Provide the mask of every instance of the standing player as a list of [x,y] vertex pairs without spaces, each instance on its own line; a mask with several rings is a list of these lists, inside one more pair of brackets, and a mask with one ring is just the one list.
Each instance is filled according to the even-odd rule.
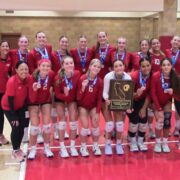
[[100,136],[99,121],[100,112],[102,100],[103,81],[98,76],[99,71],[100,73],[101,68],[101,64],[100,60],[96,59],[94,59],[90,62],[89,69],[86,74],[82,75],[78,83],[77,97],[78,103],[79,115],[81,122],[82,129],[81,130],[81,145],[80,152],[82,156],[89,156],[89,152],[88,152],[86,144],[87,140],[86,138],[88,134],[89,122],[89,117],[91,120],[92,127],[93,145],[93,149],[94,155],[101,155],[101,151],[98,144],[99,134]]

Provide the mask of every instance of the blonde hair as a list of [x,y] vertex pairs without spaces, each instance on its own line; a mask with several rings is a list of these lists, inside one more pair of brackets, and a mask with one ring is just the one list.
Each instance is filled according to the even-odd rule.
[[98,62],[100,65],[101,67],[102,64],[100,60],[96,58],[91,60],[87,71],[86,74],[89,75],[90,71],[89,67],[93,65],[94,63]]

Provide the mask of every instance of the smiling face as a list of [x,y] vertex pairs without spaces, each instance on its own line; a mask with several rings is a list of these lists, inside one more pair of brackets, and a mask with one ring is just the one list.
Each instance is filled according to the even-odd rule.
[[167,76],[169,76],[170,73],[172,68],[172,64],[171,64],[170,60],[166,59],[162,61],[161,66],[162,73]]
[[125,50],[126,46],[126,39],[122,37],[121,37],[119,38],[118,39],[117,44],[118,50],[123,51]]
[[146,76],[150,74],[151,70],[151,63],[147,60],[145,60],[140,63],[141,70],[143,75]]
[[49,74],[47,73],[49,73],[51,69],[51,65],[50,61],[45,61],[41,63],[40,63],[38,67],[39,71],[42,76],[45,76]]
[[97,59],[93,59],[90,64],[89,67],[90,74],[94,76],[97,76],[98,72],[99,73],[101,69],[101,62]]
[[21,63],[18,67],[17,69],[16,67],[16,72],[20,79],[23,80],[28,76],[29,71],[28,67],[26,63]]
[[141,52],[143,52],[145,54],[148,52],[149,48],[149,44],[147,40],[142,40],[140,44],[140,48]]
[[68,38],[64,36],[61,38],[60,37],[59,44],[60,49],[64,50],[65,52],[67,50],[69,45]]
[[0,47],[0,51],[1,55],[6,56],[8,54],[9,50],[9,46],[8,42],[5,41],[1,43]]
[[160,47],[161,45],[159,40],[157,39],[153,39],[151,43],[151,47],[153,51],[160,51]]
[[39,47],[45,47],[46,43],[47,42],[45,33],[41,32],[40,32],[36,34],[36,41]]
[[24,36],[22,38],[21,36],[18,42],[18,45],[20,49],[20,50],[25,51],[28,49],[28,45],[29,45],[28,39]]
[[107,44],[107,39],[108,41],[107,36],[108,35],[104,32],[99,32],[97,36],[98,40],[99,43],[101,43],[99,44],[103,46]]
[[83,37],[80,37],[79,41],[78,42],[78,47],[82,50],[84,50],[87,46],[87,38]]
[[178,49],[180,46],[180,37],[178,36],[174,36],[172,40],[171,39],[171,44],[172,48]]
[[124,65],[122,61],[118,60],[116,60],[115,62],[114,60],[113,68],[116,75],[122,75],[124,71],[125,66]]
[[62,63],[62,68],[64,69],[66,74],[70,74],[73,73],[74,69],[74,62],[72,58],[70,57],[65,57]]

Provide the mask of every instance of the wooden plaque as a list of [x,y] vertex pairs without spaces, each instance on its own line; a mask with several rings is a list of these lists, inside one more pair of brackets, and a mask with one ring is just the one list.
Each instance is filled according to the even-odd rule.
[[131,80],[110,80],[110,87],[109,94],[109,98],[111,101],[110,106],[109,104],[109,109],[113,111],[119,110],[123,110],[132,109],[133,105],[133,101],[134,87],[134,82]]

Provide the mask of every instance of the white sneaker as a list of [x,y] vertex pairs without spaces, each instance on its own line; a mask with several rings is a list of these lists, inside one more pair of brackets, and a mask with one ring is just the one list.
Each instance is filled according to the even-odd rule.
[[42,133],[39,133],[37,137],[37,142],[38,144],[42,144],[44,141],[44,137],[43,139]]
[[60,156],[63,158],[68,158],[69,156],[69,155],[65,146],[64,147],[60,147]]
[[49,147],[45,147],[44,149],[44,153],[47,158],[52,158],[54,155],[50,149]]
[[28,131],[28,127],[26,128],[24,128],[24,133],[22,141],[24,143],[28,143],[29,142]]
[[148,149],[147,145],[145,144],[143,143],[145,142],[138,142],[138,146],[141,152],[142,151],[147,151]]
[[89,154],[86,144],[85,146],[81,146],[80,148],[80,152],[82,157],[88,157],[89,155]]
[[118,143],[117,145],[116,143],[116,154],[119,155],[123,155],[124,153],[124,151],[122,145]]
[[59,140],[59,135],[58,130],[55,129],[54,132],[53,136],[55,140]]
[[64,135],[65,139],[69,139],[69,133],[68,135],[67,131],[65,131],[65,137]]
[[169,153],[170,151],[170,149],[167,143],[162,143],[162,151],[166,153]]
[[73,146],[71,147],[70,148],[70,154],[72,157],[76,157],[79,156],[79,155],[76,148]]
[[133,152],[138,152],[139,150],[137,144],[137,142],[132,142],[128,145],[130,145],[130,151]]
[[161,145],[161,143],[156,143],[154,147],[154,152],[155,152],[159,153],[162,152]]
[[150,139],[154,139],[156,137],[155,132],[151,129],[149,129],[149,137]]
[[99,146],[100,145],[93,145],[92,150],[94,154],[94,155],[99,156],[102,154],[100,149]]
[[111,144],[107,144],[106,142],[105,147],[105,155],[112,155],[112,149]]
[[35,159],[36,155],[36,148],[33,148],[33,146],[29,152],[28,157],[29,160],[31,160]]

